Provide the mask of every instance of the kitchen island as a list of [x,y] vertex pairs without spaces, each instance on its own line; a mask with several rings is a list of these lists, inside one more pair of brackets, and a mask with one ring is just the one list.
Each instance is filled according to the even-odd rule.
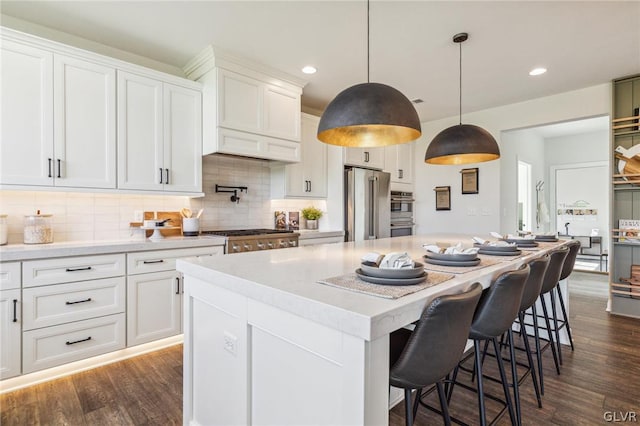
[[456,275],[445,282],[397,299],[387,299],[321,284],[317,281],[350,273],[359,267],[362,254],[373,251],[381,253],[408,252],[414,260],[422,260],[424,242],[460,242],[471,246],[470,236],[454,235],[427,235],[314,246],[231,255],[203,261],[178,260],[177,269],[185,274],[184,351],[184,424],[193,424],[364,425],[388,424],[389,392],[388,381],[389,333],[418,319],[425,305],[436,296],[459,291],[475,281],[487,287],[499,273],[514,269],[549,250],[549,246],[514,259],[502,259],[499,263],[471,272]]

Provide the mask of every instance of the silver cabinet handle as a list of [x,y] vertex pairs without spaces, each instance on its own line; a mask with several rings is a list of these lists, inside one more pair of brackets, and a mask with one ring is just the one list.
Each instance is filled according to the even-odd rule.
[[178,277],[176,277],[176,293],[174,294],[179,295],[180,293],[180,278]]
[[17,299],[13,299],[13,318],[12,322],[17,322],[17,304],[18,300]]
[[403,169],[400,169],[398,170],[399,174],[399,179],[403,179]]
[[363,161],[368,162],[369,162],[369,152],[366,151],[364,152],[365,156],[365,160]]
[[160,260],[145,260],[144,259],[143,264],[153,264],[162,263],[165,261],[162,259],[158,259]]
[[309,181],[309,191],[307,192],[312,192],[312,189],[311,182],[309,179],[308,183]]
[[165,170],[166,175],[165,180],[165,184],[169,184],[169,170],[167,167]]
[[158,183],[162,184],[163,182],[163,169],[161,168],[159,168],[159,173],[160,171],[159,177],[160,175],[160,182]]
[[48,158],[48,177],[51,178],[53,177],[52,172],[52,158]]
[[57,159],[57,168],[58,166],[57,178],[61,178],[61,160],[59,159]]

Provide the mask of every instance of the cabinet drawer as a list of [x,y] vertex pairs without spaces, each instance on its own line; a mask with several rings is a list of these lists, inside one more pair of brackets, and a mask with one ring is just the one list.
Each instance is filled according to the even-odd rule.
[[125,277],[118,277],[74,283],[52,285],[48,286],[28,288],[23,290],[23,330],[29,330],[123,312],[126,304],[125,299],[126,290]]
[[176,261],[178,258],[220,255],[224,253],[224,246],[208,246],[208,247],[168,250],[162,250],[131,253],[127,255],[127,263],[128,275],[152,272],[168,271],[175,270],[176,266]]
[[125,347],[125,313],[114,315],[29,331],[23,333],[23,374],[28,373],[117,350]]
[[122,276],[125,274],[125,254],[114,254],[112,255],[104,255],[88,256],[32,261],[23,262],[22,273],[23,271],[23,287],[29,287],[86,280]]
[[21,285],[21,267],[20,262],[11,262],[9,263],[0,263],[0,290],[19,289]]

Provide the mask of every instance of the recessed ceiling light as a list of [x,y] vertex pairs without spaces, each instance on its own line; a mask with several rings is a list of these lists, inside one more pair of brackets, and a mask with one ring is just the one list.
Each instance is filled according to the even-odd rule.
[[529,72],[529,75],[532,76],[536,76],[541,75],[547,72],[547,70],[546,68],[538,67],[540,68],[535,68]]
[[302,72],[306,74],[313,74],[317,72],[317,69],[314,67],[309,65],[302,68]]

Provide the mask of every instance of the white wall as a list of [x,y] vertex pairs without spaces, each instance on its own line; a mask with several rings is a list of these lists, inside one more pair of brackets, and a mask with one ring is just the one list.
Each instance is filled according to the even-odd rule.
[[[443,129],[457,123],[457,116],[445,119],[422,123],[423,136],[415,143],[415,184],[417,233],[454,230],[484,235],[491,231],[499,229],[503,232],[512,232],[514,222],[508,218],[515,216],[515,202],[509,202],[515,176],[508,173],[509,162],[500,160],[464,167],[478,167],[480,174],[480,186],[478,195],[460,195],[460,170],[463,166],[448,166],[426,165],[423,161],[425,151],[432,138]],[[504,131],[610,114],[611,106],[611,84],[604,84],[596,86],[463,115],[462,122],[478,125],[489,131],[498,141],[502,149],[504,143],[502,139]],[[452,210],[447,212],[435,211],[433,187],[449,184],[452,188]],[[469,210],[476,211],[480,214],[473,216],[466,215]]]

